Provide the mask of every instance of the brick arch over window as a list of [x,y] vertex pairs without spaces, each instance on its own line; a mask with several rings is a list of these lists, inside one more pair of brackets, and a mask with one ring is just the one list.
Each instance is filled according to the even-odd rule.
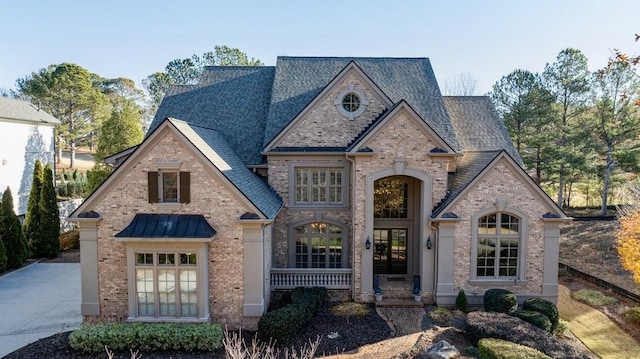
[[471,268],[471,282],[516,282],[520,283],[526,281],[527,243],[527,215],[513,208],[505,208],[497,211],[495,206],[476,213],[472,217]]
[[321,220],[308,219],[290,224],[289,229],[289,253],[288,257],[289,267],[294,268],[348,268],[348,229],[345,224],[337,221],[325,219]]

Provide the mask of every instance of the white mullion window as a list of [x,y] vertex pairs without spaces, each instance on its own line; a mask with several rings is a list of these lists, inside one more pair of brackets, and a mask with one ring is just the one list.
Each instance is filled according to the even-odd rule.
[[344,203],[343,196],[343,176],[344,168],[322,167],[320,168],[295,168],[295,204],[326,205],[338,205]]
[[519,265],[521,228],[519,218],[509,214],[497,212],[489,214],[478,219],[478,231],[477,235],[478,241],[476,263],[476,276],[479,278],[489,278],[493,279],[506,278],[517,278]]
[[179,179],[180,177],[178,171],[160,171],[158,175],[159,175],[159,197],[163,203],[175,203],[179,202]]

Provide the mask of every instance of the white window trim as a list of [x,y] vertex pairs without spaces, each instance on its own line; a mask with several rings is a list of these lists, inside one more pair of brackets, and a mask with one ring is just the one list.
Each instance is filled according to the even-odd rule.
[[[369,103],[368,99],[364,92],[356,87],[352,84],[345,88],[339,93],[334,101],[334,104],[339,113],[350,120],[353,120],[363,114],[367,107]],[[352,112],[346,110],[343,106],[343,100],[346,95],[351,93],[355,93],[359,98],[360,102],[358,109]]]
[[[127,321],[134,322],[208,322],[210,318],[209,309],[209,290],[208,267],[208,242],[157,243],[151,242],[127,242],[127,247],[126,251],[127,255],[128,301],[128,317]],[[196,264],[197,278],[198,316],[181,318],[171,317],[159,317],[137,316],[137,309],[136,278],[136,252],[156,253],[161,252],[195,252],[197,257],[197,266]]]
[[[526,283],[527,253],[527,246],[528,236],[527,229],[528,227],[527,216],[523,213],[514,208],[507,207],[502,210],[498,210],[495,206],[476,213],[472,217],[472,227],[470,273],[470,284],[475,285],[489,284],[490,285],[502,284],[506,285],[511,284],[521,284]],[[520,235],[518,253],[518,266],[516,278],[499,277],[497,276],[493,278],[487,277],[477,277],[477,270],[478,234],[478,220],[483,217],[493,213],[503,213],[518,217],[519,222]]]
[[[158,195],[159,203],[171,205],[180,205],[180,171],[171,169],[158,169]],[[165,201],[164,196],[165,189],[164,188],[164,174],[168,174],[170,173],[176,175],[176,201]]]
[[[289,207],[297,209],[310,209],[323,210],[321,209],[334,210],[337,208],[349,208],[349,178],[348,163],[335,161],[333,162],[289,162],[288,168],[289,174],[288,178],[289,184],[289,188],[288,192],[289,198]],[[327,203],[296,203],[296,170],[300,168],[313,169],[317,169],[342,168],[342,202],[333,204]]]
[[[312,219],[305,219],[289,224],[288,246],[289,250],[288,261],[288,268],[307,269],[311,270],[318,269],[324,270],[341,269],[345,269],[349,268],[348,262],[349,254],[349,245],[348,226],[344,223],[328,219],[322,219],[318,220]],[[311,223],[326,223],[330,225],[334,225],[340,227],[342,230],[342,243],[341,264],[341,268],[331,268],[327,267],[319,268],[314,268],[310,267],[300,268],[296,268],[296,233],[295,228],[301,226],[306,225]]]

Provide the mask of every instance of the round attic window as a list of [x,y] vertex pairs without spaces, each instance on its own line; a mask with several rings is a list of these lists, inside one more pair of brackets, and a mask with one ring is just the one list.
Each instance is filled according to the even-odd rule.
[[342,90],[338,95],[334,101],[334,104],[341,115],[351,120],[363,114],[368,104],[368,100],[364,92],[352,85]]

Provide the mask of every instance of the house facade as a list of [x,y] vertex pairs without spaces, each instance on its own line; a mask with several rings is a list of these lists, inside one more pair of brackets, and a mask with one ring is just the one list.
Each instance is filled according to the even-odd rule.
[[60,124],[59,120],[28,102],[0,96],[0,193],[9,187],[14,197],[14,209],[18,215],[26,213],[28,200],[30,193],[34,167],[36,160],[40,160],[44,166],[49,163],[54,169],[54,127]]
[[375,292],[391,286],[419,293],[424,303],[453,306],[458,290],[464,289],[471,303],[480,304],[485,289],[504,288],[516,292],[520,299],[539,297],[556,301],[559,225],[569,219],[523,170],[521,160],[490,100],[485,97],[442,97],[428,59],[279,57],[275,67],[206,67],[198,85],[172,87],[166,95],[143,143],[111,158],[118,165],[113,174],[69,217],[80,226],[82,266],[82,312],[86,322],[123,321],[213,321],[235,327],[254,328],[260,316],[267,310],[272,293],[301,286],[324,286],[341,297],[361,302],[373,301]]

